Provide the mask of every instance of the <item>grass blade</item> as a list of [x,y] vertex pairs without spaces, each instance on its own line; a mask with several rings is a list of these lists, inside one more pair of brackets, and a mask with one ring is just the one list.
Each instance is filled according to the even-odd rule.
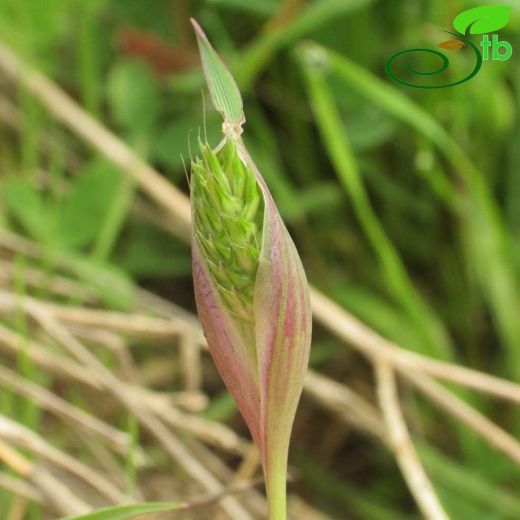
[[240,69],[236,71],[237,80],[244,91],[248,89],[272,58],[274,54],[282,48],[331,22],[337,18],[370,5],[375,0],[352,0],[348,1],[342,0],[322,0],[311,3],[286,25],[278,30],[263,34],[257,39],[253,41],[240,58]]
[[137,504],[118,506],[103,509],[83,515],[64,518],[63,520],[125,520],[133,518],[137,516],[161,512],[167,512],[176,511],[187,508],[185,503],[178,504],[164,503],[143,503],[141,504]]
[[337,109],[322,73],[322,69],[318,63],[307,59],[303,56],[302,63],[312,107],[324,145],[327,150],[341,182],[351,199],[361,225],[378,259],[389,290],[407,313],[412,324],[418,331],[422,341],[415,346],[419,351],[446,359],[450,357],[451,348],[449,338],[440,321],[426,304],[411,282],[405,267],[399,255],[378,219],[371,205],[360,174],[357,163],[339,117]]
[[213,48],[202,29],[196,21],[192,19],[192,23],[196,33],[199,48],[204,72],[213,104],[216,110],[222,114],[224,120],[234,125],[241,126],[245,120],[241,95],[237,85],[233,77],[220,57]]
[[472,266],[491,312],[499,335],[507,351],[509,368],[513,377],[520,378],[520,323],[517,310],[520,306],[520,293],[509,253],[508,236],[497,205],[480,172],[455,141],[431,115],[406,96],[365,69],[339,54],[313,43],[309,43],[301,50],[308,59],[314,59],[319,56],[323,66],[330,68],[347,87],[353,89],[398,119],[406,123],[435,144],[464,183],[466,188],[466,193],[461,193],[458,206],[462,230],[467,237],[466,244],[469,256],[473,261]]
[[516,519],[520,517],[520,500],[515,494],[495,486],[481,475],[464,465],[455,462],[430,445],[421,442],[417,448],[427,467],[440,487],[453,495],[453,500],[457,500],[457,496],[463,496],[470,501],[492,512],[500,514],[500,518]]

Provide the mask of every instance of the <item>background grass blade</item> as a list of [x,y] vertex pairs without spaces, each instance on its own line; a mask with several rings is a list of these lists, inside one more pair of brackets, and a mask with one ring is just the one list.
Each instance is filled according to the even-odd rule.
[[240,59],[240,65],[237,69],[236,74],[237,82],[244,91],[249,89],[262,70],[277,51],[297,40],[321,28],[331,21],[367,6],[374,2],[374,0],[353,0],[346,2],[342,0],[321,0],[317,2],[311,2],[298,13],[293,19],[277,28],[262,34],[253,41],[244,52]]
[[134,518],[139,516],[162,512],[169,512],[178,511],[182,509],[186,509],[186,504],[147,503],[142,504],[137,504],[111,507],[83,515],[65,518],[62,520],[125,520]]
[[518,283],[513,270],[511,253],[507,245],[509,237],[496,204],[479,171],[449,134],[436,122],[434,118],[402,93],[345,57],[314,44],[308,44],[302,51],[310,61],[317,58],[323,68],[329,67],[346,86],[354,90],[399,119],[407,123],[435,144],[465,184],[466,192],[461,194],[457,205],[461,228],[467,238],[465,244],[469,257],[473,259],[471,268],[481,286],[501,337],[508,352],[510,372],[515,378],[520,378],[520,321],[517,317],[517,311],[520,307]]
[[309,93],[309,98],[323,142],[343,186],[350,198],[365,234],[377,257],[389,292],[406,313],[410,321],[408,325],[416,329],[421,340],[414,348],[424,353],[443,358],[449,358],[451,354],[450,340],[439,319],[429,307],[415,288],[397,251],[386,234],[371,205],[353,152],[338,115],[338,109],[335,105],[323,74],[325,70],[320,63],[308,58],[309,54],[304,51],[300,55]]

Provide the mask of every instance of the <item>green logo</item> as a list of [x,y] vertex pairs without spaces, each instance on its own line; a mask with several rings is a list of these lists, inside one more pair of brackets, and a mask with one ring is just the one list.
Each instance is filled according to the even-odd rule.
[[[453,26],[457,32],[444,31],[456,38],[451,39],[438,44],[438,48],[448,51],[455,51],[466,47],[473,52],[474,67],[466,76],[461,79],[442,84],[434,84],[418,83],[399,78],[394,71],[395,65],[404,58],[408,58],[406,62],[406,69],[410,74],[419,78],[430,78],[438,75],[447,70],[450,64],[448,57],[442,52],[434,49],[422,48],[407,49],[393,54],[387,61],[385,67],[388,76],[395,82],[409,87],[427,89],[435,89],[451,87],[461,84],[471,79],[479,72],[483,62],[491,59],[495,61],[504,61],[511,58],[513,51],[511,44],[506,41],[499,41],[498,34],[493,34],[491,40],[488,34],[502,29],[509,22],[511,7],[507,6],[483,6],[464,11],[454,19]],[[438,66],[432,70],[424,71],[417,68],[413,59],[419,55],[424,57],[428,56],[440,61]],[[482,52],[470,39],[470,35],[483,35],[480,45]]]

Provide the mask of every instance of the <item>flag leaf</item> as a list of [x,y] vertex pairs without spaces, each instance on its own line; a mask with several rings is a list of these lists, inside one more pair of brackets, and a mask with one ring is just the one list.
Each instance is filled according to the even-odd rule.
[[245,120],[245,116],[243,110],[243,103],[239,89],[234,79],[226,65],[211,45],[200,25],[193,19],[191,19],[196,35],[203,69],[213,105],[217,111],[221,113],[225,121],[233,125],[241,126]]

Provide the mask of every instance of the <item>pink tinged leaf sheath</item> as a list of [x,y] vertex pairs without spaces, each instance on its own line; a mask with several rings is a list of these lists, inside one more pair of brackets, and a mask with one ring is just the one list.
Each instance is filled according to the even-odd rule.
[[274,473],[285,472],[291,431],[307,368],[310,350],[312,318],[308,285],[303,267],[294,244],[281,218],[270,193],[260,173],[240,140],[239,154],[254,173],[264,198],[264,216],[263,237],[254,292],[254,317],[260,391],[260,418],[261,452],[267,479],[273,466]]
[[200,233],[201,220],[197,218],[197,201],[192,201],[194,229],[193,227],[192,252],[195,293],[198,312],[215,363],[229,391],[233,395],[259,449],[266,473],[273,461],[285,468],[291,430],[307,367],[311,340],[311,313],[307,282],[303,268],[294,244],[281,218],[270,193],[262,177],[241,141],[236,139],[235,144],[240,159],[253,173],[263,198],[262,239],[254,286],[251,322],[255,326],[242,326],[222,299],[217,284],[211,274],[209,263],[197,239]]
[[210,274],[207,263],[203,256],[194,234],[192,240],[192,260],[195,295],[198,314],[209,346],[212,357],[223,380],[235,400],[256,444],[260,447],[260,397],[256,369],[256,364],[248,355],[249,350],[235,320],[231,316],[222,301],[217,288]]

